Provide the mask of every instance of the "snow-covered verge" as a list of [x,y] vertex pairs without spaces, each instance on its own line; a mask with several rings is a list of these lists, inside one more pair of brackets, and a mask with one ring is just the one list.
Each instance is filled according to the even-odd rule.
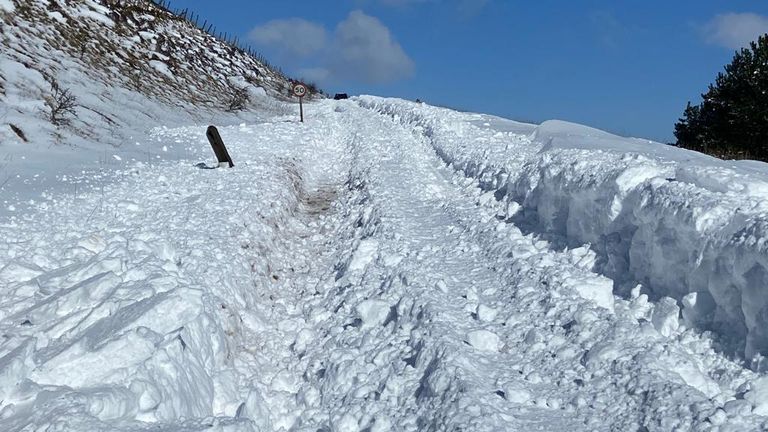
[[597,270],[615,280],[615,293],[626,296],[637,283],[654,300],[667,297],[681,309],[685,325],[716,332],[721,349],[752,362],[760,369],[760,357],[768,352],[768,165],[754,162],[722,161],[697,153],[643,140],[623,138],[587,127],[559,121],[549,121],[537,126],[482,115],[466,114],[398,100],[363,97],[358,100],[364,106],[397,119],[426,135],[442,159],[478,182],[479,187],[492,199],[503,201],[507,209],[503,217],[532,232],[556,234],[565,247],[577,247],[587,243],[599,256]]
[[[9,201],[37,199],[42,192],[60,182],[57,176],[77,174],[84,169],[96,169],[138,160],[171,159],[188,156],[169,147],[164,150],[149,139],[149,132],[153,127],[219,124],[230,125],[283,113],[289,108],[278,100],[285,96],[289,82],[286,77],[158,7],[148,0],[79,0],[75,1],[43,0],[5,0],[0,8],[0,214],[7,213]],[[72,109],[62,109],[53,117],[53,107],[60,106],[63,90],[75,97]],[[244,95],[250,96],[242,111],[230,112],[232,101]],[[60,90],[57,97],[54,85]]]
[[[330,170],[336,163],[323,157],[333,146],[336,130],[320,130],[303,141],[295,137],[300,125],[281,120],[267,131],[260,125],[221,129],[238,166],[234,170],[215,170],[193,165],[194,159],[182,162],[134,163],[124,170],[105,172],[81,187],[77,194],[61,193],[46,196],[29,212],[6,219],[0,225],[0,427],[5,431],[54,428],[58,430],[135,430],[163,424],[162,430],[269,430],[270,418],[264,413],[263,390],[255,383],[248,362],[272,363],[272,355],[259,329],[271,325],[265,314],[274,306],[268,299],[280,278],[290,277],[289,260],[281,255],[283,234],[299,224],[295,214],[329,206],[315,201],[307,182],[320,181],[305,172],[303,158],[321,162]],[[169,145],[180,138],[193,143],[210,160],[204,127],[157,130],[154,138]]]

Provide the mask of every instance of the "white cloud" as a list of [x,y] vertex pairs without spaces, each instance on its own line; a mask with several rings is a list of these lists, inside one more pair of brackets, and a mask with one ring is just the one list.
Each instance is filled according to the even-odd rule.
[[360,11],[352,11],[348,17],[337,26],[331,51],[331,68],[334,75],[340,78],[352,79],[368,83],[381,83],[393,81],[411,76],[414,71],[414,63],[393,38],[388,28],[377,19],[367,15]]
[[[298,18],[274,20],[253,29],[249,35],[250,39],[262,47],[271,48],[278,55],[286,56],[297,68],[297,75],[311,81],[322,82],[349,80],[370,84],[377,84],[395,81],[411,76],[414,71],[414,63],[394,38],[389,30],[381,21],[358,10],[350,13],[346,19],[338,24],[331,37],[322,25]],[[434,1],[432,0],[386,0],[390,1]]]
[[736,49],[747,46],[751,42],[757,40],[759,36],[768,32],[768,18],[754,13],[730,13],[715,16],[704,28],[708,42],[713,43],[729,48]]
[[249,34],[249,39],[260,46],[268,46],[298,56],[307,56],[315,53],[325,48],[327,41],[326,30],[322,26],[300,18],[289,18],[270,21],[253,29]]

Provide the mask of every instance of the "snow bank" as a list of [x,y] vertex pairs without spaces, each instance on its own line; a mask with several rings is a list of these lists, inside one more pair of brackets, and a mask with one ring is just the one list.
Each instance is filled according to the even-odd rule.
[[[34,216],[9,217],[0,223],[0,335],[0,430],[44,429],[77,430],[206,430],[251,431],[268,429],[269,418],[263,414],[263,388],[243,378],[248,367],[234,360],[245,350],[258,351],[258,343],[247,328],[260,328],[261,312],[257,312],[281,268],[279,239],[293,222],[307,175],[300,164],[301,150],[285,133],[293,125],[277,122],[280,131],[254,143],[252,127],[220,128],[233,155],[238,155],[238,170],[200,169],[190,162],[134,163],[130,168],[109,174],[121,181],[86,187],[78,193],[43,197]],[[195,141],[210,161],[213,157],[202,127],[157,130],[158,139],[168,142],[180,139]],[[289,163],[280,156],[290,150],[294,161]],[[320,141],[314,136],[308,145]]]
[[667,297],[680,301],[685,297],[683,316],[694,317],[685,323],[721,334],[725,351],[741,353],[748,361],[756,355],[768,353],[768,165],[757,162],[722,161],[701,154],[645,140],[619,137],[596,129],[560,121],[548,121],[536,127],[488,116],[460,113],[399,100],[361,97],[359,104],[419,129],[444,161],[475,180],[480,188],[493,193],[496,199],[510,202],[510,211],[502,216],[533,232],[561,235],[565,246],[576,247],[586,243],[599,255],[597,270],[615,280],[614,292],[625,296],[639,282],[654,300]]

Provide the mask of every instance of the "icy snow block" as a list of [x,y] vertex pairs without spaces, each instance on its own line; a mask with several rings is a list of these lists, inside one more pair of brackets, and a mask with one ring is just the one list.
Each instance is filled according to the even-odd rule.
[[482,351],[497,352],[502,348],[503,344],[498,335],[488,330],[481,329],[479,330],[472,331],[467,334],[467,343],[476,349]]
[[235,167],[230,156],[216,127],[214,126],[209,126],[207,130],[206,135],[213,149],[220,167],[224,166]]
[[391,307],[389,303],[379,300],[365,300],[355,308],[363,324],[363,328],[371,328],[384,323],[390,312]]
[[762,416],[768,415],[768,377],[762,377],[751,382],[749,391],[744,395],[744,399],[752,404],[754,414]]
[[680,310],[675,299],[668,297],[663,297],[654,307],[651,320],[654,327],[659,333],[666,337],[670,336],[679,328],[679,318]]

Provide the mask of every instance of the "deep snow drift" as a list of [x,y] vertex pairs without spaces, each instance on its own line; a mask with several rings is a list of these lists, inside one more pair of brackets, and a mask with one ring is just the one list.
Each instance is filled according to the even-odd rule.
[[639,282],[654,301],[668,296],[679,302],[686,325],[716,332],[722,349],[756,363],[768,352],[768,232],[768,165],[752,161],[722,161],[698,153],[636,139],[626,139],[583,126],[554,121],[535,126],[481,116],[469,116],[437,108],[417,107],[410,103],[393,100],[365,99],[363,104],[422,130],[442,159],[467,176],[479,180],[482,190],[492,192],[497,199],[514,205],[505,217],[534,232],[556,234],[565,246],[578,247],[588,243],[600,256],[598,271],[615,280],[616,293],[626,296]]
[[761,237],[761,166],[719,162],[701,156],[562,123],[526,125],[480,115],[458,113],[403,101],[367,97],[309,104],[307,124],[279,116],[220,130],[237,166],[233,169],[201,169],[194,164],[212,158],[202,127],[157,129],[152,137],[157,146],[183,147],[186,159],[130,162],[126,168],[108,167],[63,180],[80,184],[77,193],[52,189],[25,211],[3,218],[0,228],[0,430],[56,429],[65,430],[387,431],[446,430],[757,430],[768,426],[768,383],[756,359],[753,371],[740,361],[743,348],[750,354],[764,350],[760,296],[766,287],[751,269],[766,255],[740,231]]

